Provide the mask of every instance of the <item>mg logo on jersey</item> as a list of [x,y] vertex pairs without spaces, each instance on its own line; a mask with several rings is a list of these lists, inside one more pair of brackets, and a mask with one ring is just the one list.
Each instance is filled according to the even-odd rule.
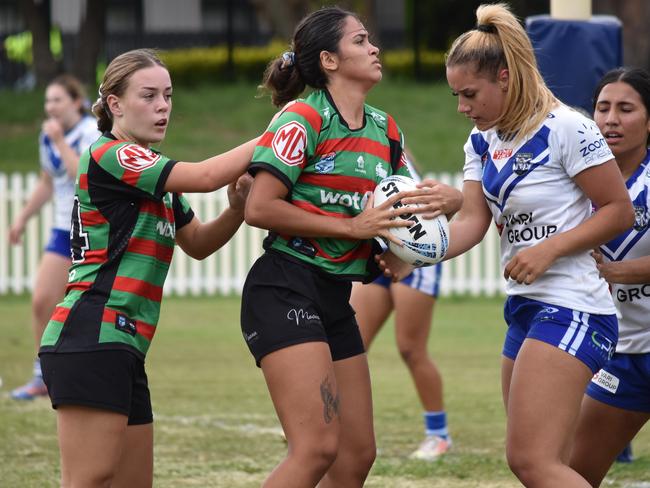
[[299,165],[304,162],[306,142],[306,131],[303,125],[295,121],[292,121],[285,124],[278,129],[275,134],[272,141],[272,148],[276,157],[284,163],[290,166]]
[[175,227],[171,222],[158,221],[156,224],[156,230],[159,235],[173,239],[175,238]]
[[155,165],[155,164],[161,157],[160,155],[150,150],[134,144],[128,144],[117,149],[117,159],[120,166],[126,169],[137,172],[141,172]]
[[518,175],[522,175],[526,173],[530,168],[532,163],[531,162],[533,157],[533,153],[515,153],[515,159],[513,163],[513,171]]

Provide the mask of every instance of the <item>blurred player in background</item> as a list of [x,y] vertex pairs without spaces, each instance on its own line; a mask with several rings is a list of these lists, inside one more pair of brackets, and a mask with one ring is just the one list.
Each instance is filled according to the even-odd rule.
[[[451,446],[443,400],[443,381],[437,366],[430,356],[427,347],[433,316],[433,310],[439,290],[442,264],[417,268],[404,279],[396,283],[386,276],[381,276],[369,284],[354,283],[350,302],[356,313],[357,322],[367,351],[393,310],[395,314],[395,337],[399,353],[409,370],[421,403],[424,409],[424,422],[425,438],[416,451],[412,452],[411,458],[431,461],[446,453]],[[407,162],[412,176],[417,181],[420,177],[408,158]],[[430,187],[434,182],[427,180]]]
[[616,159],[634,206],[635,220],[634,226],[602,246],[594,254],[601,276],[609,282],[619,318],[619,340],[611,360],[597,373],[589,384],[583,402],[570,465],[584,476],[593,487],[599,486],[616,457],[650,418],[650,290],[650,210],[650,152],[647,147],[650,140],[650,76],[646,71],[636,68],[620,68],[606,73],[596,88],[594,99],[594,119]]
[[[52,199],[54,206],[54,217],[50,238],[39,265],[32,290],[31,322],[37,351],[44,329],[57,303],[62,299],[68,279],[68,269],[70,265],[70,226],[74,192],[74,184],[80,155],[100,136],[95,119],[86,112],[87,101],[83,86],[78,80],[70,75],[61,75],[48,84],[45,93],[45,112],[46,116],[39,139],[41,175],[25,206],[11,226],[9,236],[11,244],[19,245],[29,218],[38,213],[45,203]],[[13,399],[30,400],[38,396],[47,396],[47,391],[42,378],[40,361],[37,357],[34,362],[32,379],[26,384],[11,391]]]
[[[245,196],[252,179],[247,175],[239,177],[246,171],[257,139],[199,163],[176,162],[150,148],[164,139],[171,114],[172,87],[169,72],[154,52],[145,49],[127,52],[115,58],[108,66],[99,90],[101,96],[93,106],[102,135],[81,157],[74,197],[71,239],[72,263],[66,297],[56,308],[43,334],[40,351],[44,380],[57,415],[57,428],[61,461],[61,486],[92,488],[109,486],[146,487],[153,485],[153,417],[144,359],[154,335],[159,317],[163,287],[176,243],[195,259],[203,259],[227,242],[243,222]],[[202,224],[180,192],[208,192],[229,184],[228,193],[229,205],[217,219]]]
[[[450,244],[447,259],[463,253],[482,240],[493,218],[501,233],[501,259],[508,295],[503,312],[508,326],[502,357],[502,387],[507,416],[506,456],[511,469],[525,486],[562,488],[589,487],[586,480],[566,464],[586,385],[610,357],[618,338],[616,312],[606,281],[601,278],[589,251],[631,227],[635,215],[625,185],[612,154],[594,122],[559,102],[550,92],[537,69],[534,52],[524,29],[504,4],[481,5],[477,11],[477,27],[461,35],[453,43],[446,60],[447,79],[454,95],[458,97],[458,111],[472,120],[475,126],[465,146],[464,203],[450,227]],[[591,202],[599,209],[592,214]]]

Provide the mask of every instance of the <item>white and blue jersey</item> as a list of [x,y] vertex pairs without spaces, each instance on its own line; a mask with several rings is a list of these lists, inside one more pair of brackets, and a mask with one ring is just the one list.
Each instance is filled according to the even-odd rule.
[[[521,140],[504,137],[495,129],[484,131],[473,129],[465,146],[464,180],[481,181],[486,200],[500,232],[501,262],[503,267],[520,251],[539,243],[555,234],[561,233],[576,227],[591,216],[591,204],[587,197],[574,181],[574,177],[585,169],[599,165],[613,159],[612,153],[594,122],[563,104],[553,110],[539,127]],[[560,258],[553,263],[546,272],[530,285],[521,284],[509,279],[505,289],[510,296],[524,296],[538,301],[592,314],[615,314],[615,308],[605,280],[599,277],[595,262],[587,250],[579,254]]]
[[[626,183],[635,211],[635,221],[634,226],[599,248],[606,261],[620,261],[640,258],[650,255],[650,164],[650,150],[643,162]],[[616,348],[616,353],[627,353],[631,354],[650,353],[650,284],[627,284],[611,283],[611,290],[618,313],[619,331],[619,341]]]
[[[54,217],[53,228],[69,231],[71,223],[72,208],[74,199],[74,179],[68,175],[65,165],[58,150],[53,142],[42,132],[39,137],[40,168],[52,177],[53,191]],[[80,154],[96,141],[101,134],[98,130],[96,120],[90,116],[84,116],[75,126],[65,133],[64,137],[65,141],[76,153]]]

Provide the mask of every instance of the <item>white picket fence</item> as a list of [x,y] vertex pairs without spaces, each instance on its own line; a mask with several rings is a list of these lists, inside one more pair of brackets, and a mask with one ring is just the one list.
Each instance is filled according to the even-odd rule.
[[[42,251],[49,238],[52,207],[48,203],[39,215],[32,218],[27,225],[22,245],[14,246],[9,245],[8,231],[12,221],[21,209],[36,183],[38,177],[36,173],[7,175],[0,173],[0,295],[18,294],[31,291],[34,277]],[[187,295],[220,295],[239,294],[249,268],[262,251],[262,240],[267,232],[244,224],[230,242],[216,253],[202,261],[197,261],[184,254],[178,247],[175,252],[169,275],[164,288],[164,294]],[[505,283],[500,273],[498,235],[492,225],[484,241],[467,253],[444,264],[441,285],[441,294],[445,296],[458,294],[485,295],[503,294]],[[225,190],[207,194],[187,194],[188,198],[196,214],[204,221],[215,218],[227,203]],[[462,174],[429,175],[445,183],[460,187],[462,183]]]

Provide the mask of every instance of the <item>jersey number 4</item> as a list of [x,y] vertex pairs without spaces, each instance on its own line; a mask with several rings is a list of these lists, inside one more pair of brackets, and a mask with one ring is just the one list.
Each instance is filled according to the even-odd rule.
[[88,233],[83,231],[82,220],[81,220],[79,199],[76,195],[74,198],[70,236],[71,254],[73,263],[80,263],[84,261],[85,257],[85,251],[89,249]]

